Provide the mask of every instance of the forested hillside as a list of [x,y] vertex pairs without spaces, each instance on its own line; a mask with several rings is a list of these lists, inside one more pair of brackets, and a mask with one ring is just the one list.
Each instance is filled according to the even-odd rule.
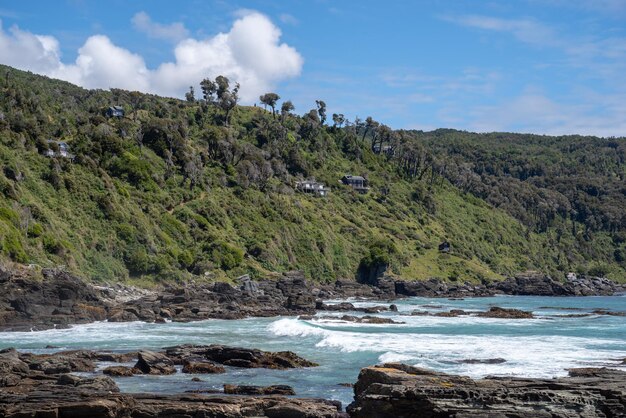
[[[348,121],[341,114],[327,115],[324,101],[310,104],[313,109],[296,109],[273,92],[261,97],[261,107],[238,106],[237,86],[220,77],[202,82],[182,100],[157,97],[136,92],[87,90],[62,82],[0,66],[0,241],[2,258],[38,267],[61,266],[94,280],[130,280],[147,283],[159,280],[228,279],[246,273],[256,276],[270,276],[275,272],[301,268],[311,279],[322,281],[355,277],[357,269],[389,263],[392,272],[407,279],[492,280],[521,270],[539,269],[561,279],[569,270],[625,279],[626,140],[571,137],[560,138],[505,134],[475,134],[446,130],[430,132],[395,131],[372,119]],[[313,178],[331,188],[329,196],[321,197],[296,191],[296,181]],[[362,195],[338,181],[346,174],[366,177],[370,192]],[[125,117],[106,116],[109,106],[122,106]],[[450,253],[439,251],[439,243],[450,242]],[[62,143],[67,143],[69,156],[63,155]]]

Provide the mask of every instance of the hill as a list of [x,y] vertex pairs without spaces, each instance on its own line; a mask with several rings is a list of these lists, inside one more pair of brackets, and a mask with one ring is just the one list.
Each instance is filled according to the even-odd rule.
[[[3,259],[43,267],[60,266],[94,280],[128,280],[147,284],[159,280],[226,280],[242,274],[271,277],[274,273],[298,268],[315,281],[330,281],[388,265],[391,272],[407,279],[494,280],[521,270],[538,269],[563,278],[568,271],[598,274],[625,281],[626,220],[624,216],[625,139],[546,137],[505,134],[475,134],[446,130],[430,132],[395,131],[371,119],[351,122],[336,114],[327,122],[324,103],[298,117],[286,101],[276,113],[277,98],[264,98],[271,110],[236,105],[237,88],[221,80],[203,83],[204,99],[180,100],[118,90],[85,90],[68,83],[0,66],[0,164],[0,246]],[[296,181],[313,178],[332,189],[326,198],[296,191]],[[364,195],[338,182],[345,175],[363,175],[371,190]],[[106,110],[113,105],[124,108],[125,117],[107,117]],[[448,241],[451,252],[441,252],[438,247]],[[73,158],[63,157],[63,142]]]

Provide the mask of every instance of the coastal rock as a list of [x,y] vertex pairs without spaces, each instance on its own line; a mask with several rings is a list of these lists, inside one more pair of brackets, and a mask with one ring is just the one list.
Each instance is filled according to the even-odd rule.
[[596,417],[620,417],[626,415],[626,372],[607,369],[572,369],[569,377],[554,379],[503,378],[489,378],[474,380],[467,377],[446,374],[396,363],[362,369],[354,388],[356,400],[346,408],[351,417],[401,418],[422,416],[427,417],[532,417],[564,418],[573,416]]
[[103,374],[116,377],[129,377],[139,372],[139,371],[133,368],[128,367],[124,366],[111,366],[102,370]]
[[476,315],[480,317],[493,318],[520,319],[530,319],[534,318],[533,312],[524,311],[516,309],[509,309],[498,307],[491,307],[488,311],[484,312],[480,312]]
[[238,385],[224,384],[224,394],[251,395],[296,395],[295,391],[291,386],[285,385],[276,385],[264,387],[259,386],[245,385]]
[[197,361],[186,359],[183,363],[183,367],[182,372],[192,374],[214,374],[225,373],[226,370],[223,366],[217,365],[211,362],[205,361],[201,359]]
[[[84,377],[67,374],[45,375],[38,371],[31,370],[21,365],[12,352],[5,350],[0,364],[14,363],[21,375],[15,375],[14,384],[4,386],[0,392],[0,418],[45,418],[49,417],[98,418],[129,417],[156,418],[191,417],[214,417],[227,418],[262,417],[325,418],[338,418],[343,416],[340,403],[316,399],[295,399],[274,395],[278,393],[294,394],[288,386],[279,386],[260,388],[261,396],[210,396],[190,394],[174,395],[142,394],[122,394],[113,380],[106,376]],[[249,392],[243,386],[232,390],[239,393]],[[0,382],[6,381],[8,374],[0,373]]]
[[160,353],[149,351],[140,351],[138,354],[138,360],[134,367],[136,369],[141,373],[155,375],[167,375],[176,373],[176,370],[172,361],[166,356]]
[[[367,315],[360,317],[349,315],[343,315],[341,316],[327,316],[313,317],[309,317],[309,320],[313,319],[332,320],[339,320],[349,322],[369,324],[404,324],[404,322],[396,321],[390,318],[386,318],[378,317]],[[306,317],[299,317],[299,319],[306,319]]]
[[465,364],[501,364],[506,362],[506,360],[502,358],[492,358],[490,359],[465,359],[458,361],[458,363]]
[[195,359],[199,358],[228,366],[247,368],[258,368],[283,369],[309,367],[317,366],[317,364],[309,361],[289,351],[279,352],[268,352],[256,349],[252,349],[219,345],[210,345],[206,346],[196,345],[183,345],[166,348],[165,355],[177,364],[182,364],[187,359],[191,358]]

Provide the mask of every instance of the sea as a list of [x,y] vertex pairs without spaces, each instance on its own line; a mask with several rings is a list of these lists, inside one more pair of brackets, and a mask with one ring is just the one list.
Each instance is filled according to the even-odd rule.
[[[390,301],[398,306],[398,312],[383,312],[376,315],[404,323],[375,325],[341,321],[339,317],[345,314],[361,316],[360,312],[322,313],[305,320],[294,317],[253,318],[238,320],[209,320],[197,322],[156,324],[139,322],[121,323],[101,322],[36,332],[14,332],[0,333],[0,348],[14,347],[19,350],[41,353],[72,349],[87,349],[123,352],[145,349],[155,350],[179,344],[219,344],[275,351],[292,351],[307,359],[319,363],[318,367],[287,370],[245,369],[227,367],[226,374],[204,375],[135,376],[115,379],[122,392],[147,392],[167,394],[221,389],[224,384],[268,385],[283,384],[292,386],[299,397],[315,397],[338,400],[346,405],[353,400],[353,390],[349,384],[354,383],[362,367],[389,362],[399,362],[443,372],[479,378],[487,376],[510,376],[550,378],[567,375],[567,369],[579,367],[610,367],[626,370],[626,316],[594,314],[583,316],[599,309],[615,312],[626,312],[626,295],[605,297],[565,297],[499,296],[458,300],[416,297]],[[472,312],[485,311],[493,306],[533,311],[535,319],[494,319],[471,316],[447,317],[412,315],[421,312],[444,312],[455,308]],[[347,299],[358,307],[374,306],[382,303]],[[113,364],[100,362],[99,370]],[[200,382],[191,381],[193,376],[200,377]],[[334,318],[319,318],[329,315]]]

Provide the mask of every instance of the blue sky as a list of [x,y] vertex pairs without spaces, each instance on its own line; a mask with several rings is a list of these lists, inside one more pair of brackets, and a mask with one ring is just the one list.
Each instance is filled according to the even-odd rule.
[[119,87],[181,97],[189,85],[197,85],[202,77],[223,74],[241,82],[244,101],[251,104],[262,92],[273,91],[295,103],[298,114],[314,108],[316,98],[326,101],[330,112],[345,113],[349,118],[370,116],[395,128],[432,129],[446,127],[477,131],[508,131],[553,134],[575,133],[614,136],[626,136],[626,0],[522,0],[500,1],[458,0],[327,1],[323,0],[267,1],[165,1],[77,0],[55,1],[0,1],[0,62],[92,87]]

